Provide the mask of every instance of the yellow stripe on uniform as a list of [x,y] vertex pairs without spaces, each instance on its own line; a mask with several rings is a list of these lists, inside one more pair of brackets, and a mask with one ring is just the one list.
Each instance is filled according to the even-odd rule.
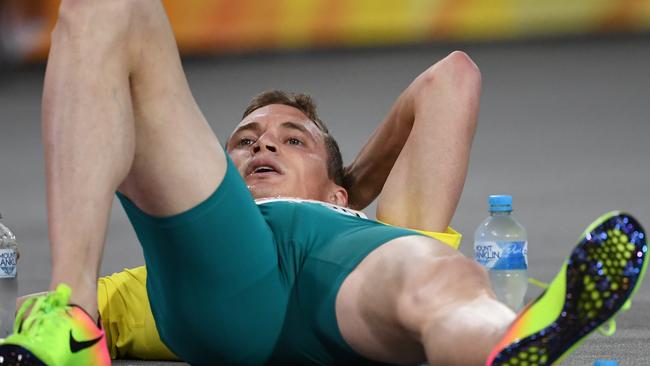
[[[430,237],[450,246],[454,249],[459,249],[462,239],[462,235],[451,227],[447,227],[445,232],[438,232],[422,230],[410,228],[405,228],[411,230],[412,230]],[[389,226],[395,226],[378,220],[376,221]]]

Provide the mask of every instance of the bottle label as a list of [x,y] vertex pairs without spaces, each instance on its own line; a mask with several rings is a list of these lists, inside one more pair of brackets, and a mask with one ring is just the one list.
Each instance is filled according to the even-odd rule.
[[17,252],[13,249],[0,249],[0,278],[11,278],[16,277],[17,272],[16,270]]
[[475,242],[475,260],[487,269],[494,270],[525,270],[528,268],[527,255],[527,241],[495,241],[493,242]]

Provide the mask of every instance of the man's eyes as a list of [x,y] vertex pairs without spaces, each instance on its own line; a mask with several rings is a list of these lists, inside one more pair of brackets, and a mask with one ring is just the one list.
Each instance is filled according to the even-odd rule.
[[300,139],[293,137],[291,137],[287,139],[287,143],[291,144],[292,145],[303,145],[304,143]]
[[245,137],[239,139],[237,145],[238,146],[242,147],[243,146],[248,146],[252,145],[255,141],[249,138]]
[[[244,147],[252,145],[255,143],[255,140],[251,138],[245,137],[241,137],[237,142],[236,146],[239,147]],[[286,143],[292,145],[304,145],[304,142],[299,138],[294,137],[290,137],[286,139]]]

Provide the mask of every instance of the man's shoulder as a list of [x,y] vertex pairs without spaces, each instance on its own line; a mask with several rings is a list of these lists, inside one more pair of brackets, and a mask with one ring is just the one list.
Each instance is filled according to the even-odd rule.
[[367,216],[363,212],[354,210],[349,208],[322,201],[306,199],[287,197],[282,197],[280,198],[270,198],[256,199],[255,202],[259,205],[281,202],[299,204],[316,204],[330,209],[341,214],[362,218],[367,219]]

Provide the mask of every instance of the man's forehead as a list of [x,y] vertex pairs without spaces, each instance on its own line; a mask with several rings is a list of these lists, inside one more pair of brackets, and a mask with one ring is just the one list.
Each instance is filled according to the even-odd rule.
[[270,127],[269,125],[281,125],[286,122],[291,122],[303,125],[314,137],[322,135],[322,132],[316,124],[300,110],[291,106],[279,104],[271,104],[255,110],[246,116],[238,125],[235,130],[236,131],[246,125],[255,123],[265,125],[261,127]]

